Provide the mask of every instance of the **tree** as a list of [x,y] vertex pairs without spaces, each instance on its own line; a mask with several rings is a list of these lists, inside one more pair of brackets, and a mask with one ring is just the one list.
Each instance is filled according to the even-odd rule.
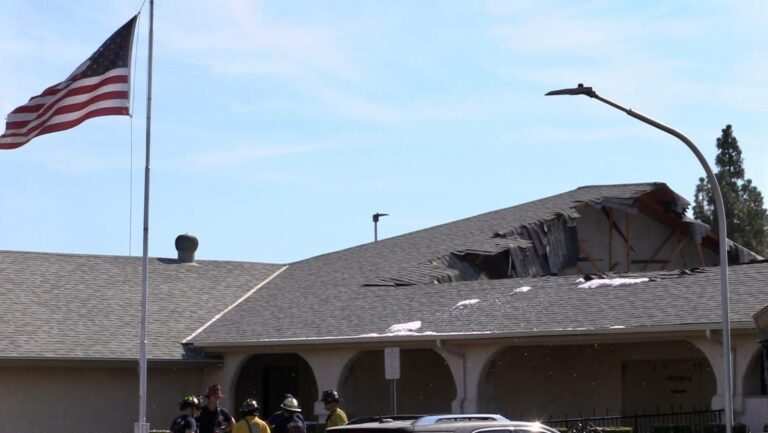
[[[715,175],[722,192],[725,207],[726,223],[729,238],[747,248],[761,255],[765,255],[768,244],[768,213],[765,208],[762,194],[757,187],[752,184],[752,180],[745,177],[742,153],[732,129],[732,125],[726,125],[716,143],[718,152],[716,159],[717,172]],[[710,188],[705,178],[700,178],[695,190],[693,212],[695,218],[710,225],[714,229],[717,224],[717,217],[714,211],[714,199]]]

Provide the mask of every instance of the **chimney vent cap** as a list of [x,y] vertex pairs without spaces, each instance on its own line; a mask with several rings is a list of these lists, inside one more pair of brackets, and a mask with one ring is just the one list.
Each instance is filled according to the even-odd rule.
[[199,244],[197,237],[185,233],[177,236],[175,240],[175,247],[178,253],[178,261],[182,263],[190,263],[194,262],[194,256]]

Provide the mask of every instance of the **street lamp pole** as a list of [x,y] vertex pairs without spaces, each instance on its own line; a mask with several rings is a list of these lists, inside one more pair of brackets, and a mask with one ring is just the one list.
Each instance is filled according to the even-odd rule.
[[718,229],[720,274],[723,359],[724,394],[725,418],[726,433],[731,433],[734,420],[733,412],[731,338],[729,312],[728,262],[727,251],[727,236],[725,210],[721,190],[712,169],[701,152],[690,139],[680,132],[668,126],[598,95],[592,88],[580,84],[575,88],[564,89],[548,92],[546,96],[561,95],[584,95],[597,100],[625,113],[630,116],[669,134],[683,142],[694,154],[706,172],[709,184],[714,197],[715,210],[717,215]]

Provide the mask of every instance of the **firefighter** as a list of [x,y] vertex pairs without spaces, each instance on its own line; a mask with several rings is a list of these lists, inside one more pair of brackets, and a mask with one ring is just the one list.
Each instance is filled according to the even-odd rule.
[[235,425],[232,433],[271,433],[268,424],[258,417],[259,413],[259,405],[254,399],[247,399],[242,403],[240,410],[240,414],[242,417]]
[[188,395],[183,398],[179,404],[179,409],[183,413],[173,420],[169,429],[170,433],[198,433],[197,425],[195,418],[199,412],[200,406],[200,400],[196,397],[192,395]]
[[209,387],[206,396],[207,401],[205,406],[203,406],[197,419],[199,433],[226,433],[231,431],[235,423],[234,419],[227,410],[219,406],[219,402],[224,396],[220,385],[214,384]]
[[323,402],[328,413],[326,420],[326,428],[328,428],[346,425],[348,421],[346,414],[339,406],[340,400],[340,394],[335,390],[327,390],[322,393],[321,401]]
[[306,427],[299,404],[296,398],[287,393],[284,400],[280,407],[282,409],[269,418],[268,423],[273,433],[306,433]]

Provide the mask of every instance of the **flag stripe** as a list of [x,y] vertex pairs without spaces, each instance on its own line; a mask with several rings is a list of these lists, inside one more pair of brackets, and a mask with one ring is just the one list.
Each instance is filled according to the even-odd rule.
[[64,114],[82,111],[92,104],[103,101],[128,99],[128,90],[123,91],[114,91],[87,95],[89,98],[78,103],[67,104],[58,108],[45,117],[38,120],[33,124],[26,128],[12,129],[8,128],[3,136],[19,136],[28,135],[43,127],[50,122],[55,122],[57,118]]
[[37,136],[68,129],[76,126],[84,121],[93,117],[112,115],[129,115],[127,100],[121,107],[115,103],[118,101],[107,101],[108,103],[101,105],[95,104],[88,109],[82,112],[74,113],[80,115],[63,119],[58,123],[50,124],[34,133],[28,136],[14,137],[10,137],[0,136],[0,149],[15,149],[25,144]]
[[38,101],[33,103],[32,100],[26,104],[17,108],[7,116],[6,121],[20,121],[26,119],[30,113],[36,113],[43,109],[47,106],[54,103],[63,98],[76,95],[90,92],[104,85],[118,83],[127,83],[128,73],[123,74],[111,74],[107,76],[93,77],[99,80],[90,80],[85,83],[81,83],[86,80],[80,80],[73,82],[74,86],[70,86],[63,94],[49,97],[45,100],[38,98]]
[[44,103],[55,98],[56,94],[76,83],[79,86],[84,86],[94,84],[105,78],[117,75],[129,75],[129,68],[121,68],[123,67],[113,69],[101,75],[81,79],[67,83],[68,82],[63,82],[49,88],[50,89],[56,88],[56,92],[51,91],[48,95],[44,96],[42,94],[31,98],[26,105],[33,104]]
[[54,114],[62,112],[67,106],[80,103],[89,99],[93,96],[105,93],[121,91],[125,92],[129,91],[129,83],[124,83],[108,84],[90,93],[63,98],[49,105],[38,113],[23,113],[28,120],[24,120],[21,114],[14,115],[14,119],[20,119],[17,121],[13,121],[10,115],[6,127],[6,133],[19,132],[23,132],[23,130],[34,126],[46,117],[49,113],[53,112]]
[[[85,107],[78,111],[63,114],[51,117],[46,123],[54,123],[65,122],[78,117],[82,113],[91,109],[90,105],[92,105],[96,108],[101,108],[109,106],[128,106],[128,99],[111,99],[109,100],[96,102]],[[7,137],[20,137],[33,135],[40,129],[45,126],[44,124],[41,126],[36,128],[32,131],[28,131],[27,133],[3,134],[0,138]]]

